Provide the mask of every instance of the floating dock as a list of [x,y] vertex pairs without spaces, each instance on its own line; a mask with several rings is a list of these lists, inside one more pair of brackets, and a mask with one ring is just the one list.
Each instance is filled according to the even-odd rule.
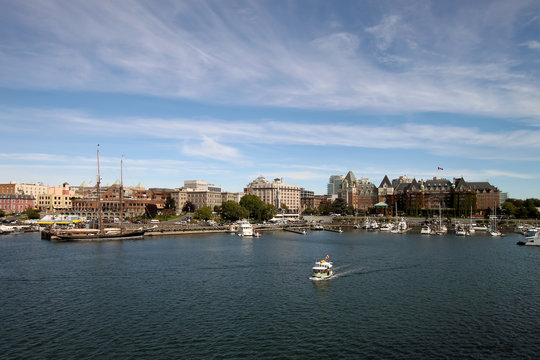
[[285,231],[291,232],[303,235],[306,235],[307,233],[308,232],[304,229],[292,228],[283,228],[284,232]]

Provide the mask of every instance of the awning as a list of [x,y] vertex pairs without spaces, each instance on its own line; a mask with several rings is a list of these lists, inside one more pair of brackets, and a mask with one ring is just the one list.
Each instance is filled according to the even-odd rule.
[[384,202],[380,202],[376,204],[375,203],[374,207],[389,207],[389,205],[388,205]]

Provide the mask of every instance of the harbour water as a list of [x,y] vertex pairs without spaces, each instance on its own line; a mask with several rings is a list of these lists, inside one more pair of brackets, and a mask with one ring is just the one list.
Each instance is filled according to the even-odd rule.
[[[38,234],[0,236],[0,354],[2,359],[303,359],[323,358],[344,359],[437,359],[536,358],[540,352],[540,248],[515,246],[522,237],[514,234],[500,239],[477,235],[472,237],[403,235],[351,231],[342,233],[314,232],[304,235],[284,232],[266,233],[260,238],[247,239],[227,234],[172,236],[120,242],[57,243],[40,240]],[[339,276],[331,280],[314,282],[308,280],[314,260],[326,254],[330,255]]]

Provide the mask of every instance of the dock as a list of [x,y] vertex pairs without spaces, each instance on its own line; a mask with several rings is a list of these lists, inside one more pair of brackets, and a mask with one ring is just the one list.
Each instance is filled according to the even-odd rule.
[[336,229],[332,228],[329,228],[325,227],[324,230],[327,231],[339,233],[342,233],[343,232],[341,228]]
[[284,232],[285,231],[291,232],[303,235],[306,235],[307,233],[308,232],[304,229],[296,228],[283,228]]

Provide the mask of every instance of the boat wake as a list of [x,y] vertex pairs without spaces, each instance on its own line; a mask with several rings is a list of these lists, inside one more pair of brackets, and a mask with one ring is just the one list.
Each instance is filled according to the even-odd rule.
[[333,278],[336,278],[346,276],[357,273],[361,273],[365,268],[366,267],[356,267],[352,268],[350,267],[354,265],[342,265],[344,266],[336,267],[335,270],[336,270]]

